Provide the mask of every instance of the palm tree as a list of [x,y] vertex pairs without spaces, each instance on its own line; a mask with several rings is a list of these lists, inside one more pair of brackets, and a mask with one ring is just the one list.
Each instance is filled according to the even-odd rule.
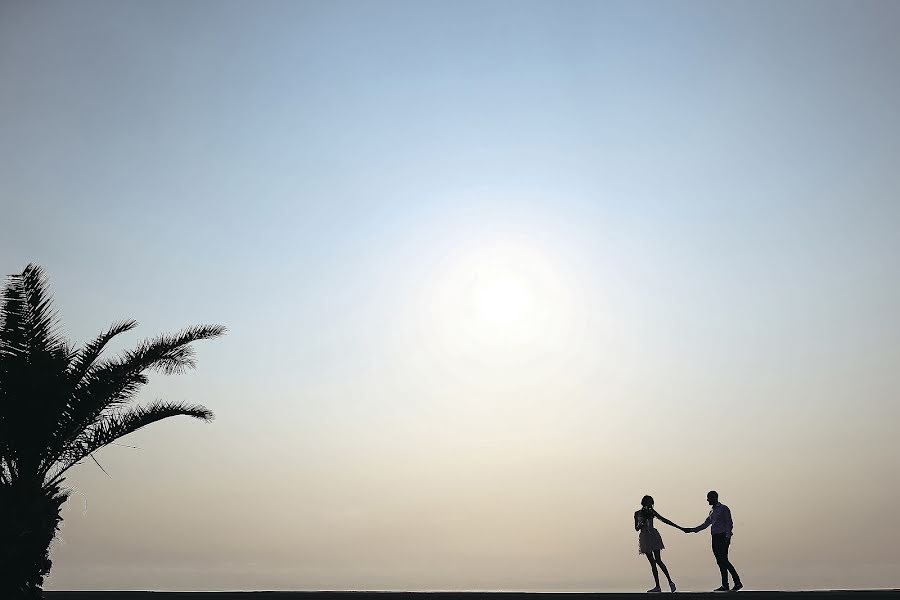
[[178,333],[145,340],[135,348],[111,359],[101,356],[111,339],[136,327],[135,320],[120,321],[78,349],[60,334],[46,279],[40,266],[28,265],[21,274],[9,276],[0,303],[0,598],[41,598],[43,580],[50,570],[49,548],[61,520],[61,508],[71,491],[63,487],[65,472],[86,459],[95,460],[93,452],[145,426],[168,417],[185,415],[209,422],[214,414],[202,406],[157,401],[143,406],[129,405],[138,390],[147,383],[149,370],[171,375],[195,366],[191,342],[222,336],[226,328],[215,325],[192,326]]

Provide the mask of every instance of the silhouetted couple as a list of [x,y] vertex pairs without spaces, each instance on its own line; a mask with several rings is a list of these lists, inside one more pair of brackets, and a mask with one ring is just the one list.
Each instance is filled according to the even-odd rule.
[[[664,548],[662,537],[653,524],[655,518],[686,533],[696,533],[710,527],[712,540],[712,550],[721,573],[722,586],[713,591],[739,591],[743,586],[739,576],[728,558],[728,553],[733,527],[730,509],[718,501],[717,491],[710,491],[707,495],[707,501],[712,508],[706,520],[700,525],[690,528],[681,527],[661,516],[655,511],[653,498],[648,495],[641,499],[642,508],[635,512],[635,530],[639,532],[639,553],[647,556],[656,586],[647,592],[661,592],[657,566],[662,570],[667,579],[672,592],[676,592],[676,586],[661,558],[661,552]],[[728,573],[730,573],[735,586],[729,588]]]

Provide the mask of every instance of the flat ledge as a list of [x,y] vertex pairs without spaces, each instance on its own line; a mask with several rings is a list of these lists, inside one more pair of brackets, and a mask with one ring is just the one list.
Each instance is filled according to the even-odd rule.
[[[651,596],[645,593],[527,592],[480,591],[420,592],[368,591],[307,591],[183,592],[119,591],[46,591],[46,600],[634,600]],[[745,600],[900,600],[900,589],[882,590],[765,591],[743,590],[737,593]],[[702,597],[707,600],[713,596],[731,595],[711,592],[680,591],[675,594],[679,600],[689,600]],[[664,600],[671,594],[661,593],[652,596]]]

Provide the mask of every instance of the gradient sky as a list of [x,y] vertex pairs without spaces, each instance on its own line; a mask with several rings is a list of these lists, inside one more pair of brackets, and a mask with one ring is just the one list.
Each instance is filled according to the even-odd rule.
[[[652,582],[631,523],[641,495],[654,494],[659,512],[685,526],[706,517],[705,492],[716,488],[736,518],[732,557],[749,588],[898,587],[900,361],[900,2],[736,2],[300,2],[37,2],[4,0],[0,9],[0,267],[8,274],[36,261],[47,269],[67,333],[81,343],[120,317],[135,317],[142,325],[125,343],[201,321],[226,324],[229,336],[198,345],[199,370],[153,381],[141,397],[202,402],[218,415],[213,424],[171,419],[133,435],[98,455],[110,478],[91,463],[75,468],[49,589],[435,589],[642,590]],[[719,583],[707,532],[691,537],[661,525],[667,565],[683,589],[705,590]]]

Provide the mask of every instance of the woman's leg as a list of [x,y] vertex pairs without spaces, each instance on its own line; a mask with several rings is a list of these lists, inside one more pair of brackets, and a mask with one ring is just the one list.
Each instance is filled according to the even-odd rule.
[[657,589],[660,587],[659,580],[658,572],[655,559],[652,552],[647,552],[646,556],[651,565],[651,569]]
[[666,566],[661,559],[661,550],[655,550],[654,553],[655,561],[659,566],[665,575],[670,585],[673,584],[672,580]]

